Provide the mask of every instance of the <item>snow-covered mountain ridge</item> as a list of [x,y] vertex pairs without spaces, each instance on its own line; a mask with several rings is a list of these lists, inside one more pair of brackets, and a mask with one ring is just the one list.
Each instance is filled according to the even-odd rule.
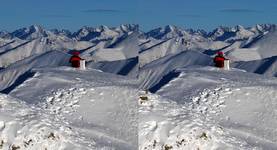
[[[220,27],[210,32],[206,32],[202,30],[183,29],[175,26],[169,25],[162,28],[154,29],[148,32],[144,32],[140,30],[138,25],[122,25],[118,27],[112,27],[102,26],[94,28],[86,26],[75,32],[71,32],[67,30],[47,30],[40,26],[35,25],[25,28],[19,29],[13,32],[1,32],[0,41],[0,67],[4,73],[3,67],[6,70],[17,64],[37,55],[43,55],[54,50],[64,53],[69,53],[73,50],[79,50],[82,57],[86,59],[88,67],[123,75],[138,76],[138,70],[144,71],[145,66],[162,60],[169,56],[178,55],[189,50],[196,51],[212,56],[219,50],[223,51],[232,62],[232,66],[252,72],[262,74],[269,76],[276,76],[277,72],[275,60],[277,55],[276,43],[274,42],[276,38],[276,25],[267,24],[246,28],[241,26],[229,27]],[[56,58],[53,54],[52,56],[55,61],[64,60],[58,54]],[[193,55],[191,59],[202,59],[197,55]],[[18,71],[11,76],[21,76]],[[180,62],[183,58],[179,57],[172,57],[172,59],[178,58]],[[11,86],[14,83],[7,79],[5,82],[9,81]],[[38,62],[42,62],[45,60],[33,60]],[[43,59],[38,56],[37,59]]]

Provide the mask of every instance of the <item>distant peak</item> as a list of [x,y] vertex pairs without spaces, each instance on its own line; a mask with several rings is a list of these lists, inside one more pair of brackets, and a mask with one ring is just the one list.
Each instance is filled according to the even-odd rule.
[[108,26],[102,25],[99,27],[101,30],[110,30]]
[[139,30],[139,26],[136,24],[122,24],[121,26],[120,24],[120,29],[123,31],[127,32],[132,31],[138,31]]
[[90,28],[91,27],[85,26],[84,26],[79,30],[89,30]]
[[241,25],[237,25],[235,28],[238,30],[244,30],[245,28]]
[[38,25],[31,25],[29,28],[29,30],[33,31],[38,32],[44,31],[44,28],[42,26]]
[[167,25],[166,24],[165,29],[170,31],[174,31],[178,28],[176,26],[172,25]]

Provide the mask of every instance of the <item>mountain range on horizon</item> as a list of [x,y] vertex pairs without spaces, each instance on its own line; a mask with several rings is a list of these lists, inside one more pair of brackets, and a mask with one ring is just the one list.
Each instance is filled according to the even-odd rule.
[[148,31],[141,30],[139,24],[123,24],[117,27],[110,27],[103,25],[101,25],[97,27],[84,26],[80,28],[80,29],[76,31],[72,31],[65,29],[47,29],[42,26],[44,25],[31,25],[28,27],[23,27],[10,32],[3,30],[0,29],[0,37],[3,38],[9,38],[14,37],[25,38],[23,37],[19,37],[22,32],[41,32],[43,37],[43,35],[47,37],[47,32],[51,32],[55,34],[63,34],[69,37],[73,37],[78,35],[79,33],[83,31],[96,32],[100,32],[106,30],[113,30],[120,31],[118,30],[127,31],[136,31],[134,30],[139,31],[149,35],[150,34],[154,32],[165,31],[163,32],[168,32],[177,31],[175,32],[185,31],[189,33],[197,33],[207,37],[211,36],[216,32],[224,31],[235,32],[239,30],[244,30],[242,29],[249,30],[255,32],[262,32],[276,28],[276,24],[257,24],[251,27],[245,27],[241,25],[231,26],[233,27],[227,26],[219,26],[211,31],[207,31],[203,29],[196,29],[181,27],[179,27],[175,25],[167,25],[163,27],[159,27],[157,28],[151,29]]
[[[36,54],[41,54],[48,51],[55,50],[62,51],[68,53],[74,50],[79,50],[84,58],[89,62],[93,60],[97,62],[110,61],[118,61],[132,59],[139,56],[139,66],[141,67],[160,58],[164,57],[169,54],[177,54],[186,50],[195,50],[207,55],[212,56],[218,51],[223,51],[228,58],[235,62],[237,66],[247,69],[243,62],[255,62],[255,64],[265,62],[272,57],[277,55],[276,46],[274,42],[276,29],[276,25],[272,24],[259,24],[252,27],[245,27],[238,25],[234,27],[221,27],[217,28],[211,32],[207,32],[203,30],[184,29],[171,25],[154,29],[148,32],[144,32],[139,29],[139,25],[132,24],[128,24],[117,27],[108,27],[103,25],[98,27],[84,27],[75,32],[71,32],[67,30],[47,30],[40,26],[34,25],[16,30],[12,32],[0,31],[0,67],[4,68],[20,60]],[[256,69],[250,68],[256,72],[261,69]],[[109,53],[113,50],[113,56]],[[271,60],[270,62],[276,63]],[[258,61],[265,59],[264,61]]]

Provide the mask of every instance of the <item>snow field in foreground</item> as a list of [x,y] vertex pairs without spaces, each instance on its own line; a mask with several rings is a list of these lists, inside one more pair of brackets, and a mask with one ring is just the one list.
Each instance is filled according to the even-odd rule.
[[[52,118],[55,118],[52,116],[47,116],[46,114],[35,108],[31,108],[18,100],[5,95],[0,95],[0,106],[1,104],[0,112],[1,110],[0,117],[1,118],[0,125],[0,148],[4,150],[13,149],[53,149],[80,148],[80,146],[71,142],[70,138],[66,137],[63,132]],[[67,127],[63,126],[66,131]]]
[[[121,149],[123,150],[136,149],[137,145],[137,134],[136,103],[134,99],[136,98],[136,91],[124,86],[112,86],[92,87],[85,84],[78,84],[70,88],[62,88],[55,90],[47,96],[43,97],[40,103],[34,104],[29,104],[17,99],[12,98],[6,95],[1,95],[0,100],[0,123],[1,127],[0,132],[0,149],[8,150],[12,148],[17,149],[35,150],[70,149]],[[19,88],[23,88],[28,84],[33,84],[30,78],[26,84]]]
[[276,90],[276,86],[272,85],[253,85],[249,84],[248,86],[238,83],[233,82],[233,85],[224,84],[214,88],[205,89],[197,95],[191,97],[190,103],[180,104],[153,94],[147,94],[148,100],[140,102],[139,113],[139,141],[140,149],[158,150],[162,149],[167,150],[204,149],[241,149],[245,150],[262,149],[277,149],[276,140],[276,126],[277,124],[276,119],[277,113],[275,109],[277,105],[276,99],[277,95]]
[[[193,149],[215,149],[220,148],[232,147],[232,144],[226,143],[223,138],[226,133],[221,127],[213,124],[207,120],[204,116],[193,112],[185,106],[181,106],[176,103],[169,100],[162,99],[162,98],[156,95],[149,95],[149,101],[142,103],[139,109],[139,145],[141,150],[167,150],[172,149],[176,150]],[[233,140],[234,143],[239,143],[234,138]]]

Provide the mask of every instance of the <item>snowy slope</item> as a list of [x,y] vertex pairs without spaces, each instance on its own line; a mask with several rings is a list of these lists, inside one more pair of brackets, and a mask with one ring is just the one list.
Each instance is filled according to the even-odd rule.
[[249,47],[253,48],[257,48],[257,50],[261,56],[263,58],[267,58],[272,56],[276,56],[277,55],[277,51],[276,47],[277,45],[276,41],[277,31],[275,30],[271,32],[269,32],[258,41],[254,43]]
[[0,137],[1,135],[0,144],[0,148],[4,150],[13,149],[27,149],[31,150],[42,149],[90,149],[72,141],[72,138],[66,135],[74,133],[65,125],[61,125],[57,123],[55,115],[48,113],[44,112],[38,108],[31,107],[25,103],[20,100],[11,97],[6,95],[0,94],[0,102],[1,106],[0,111]]
[[175,76],[178,76],[178,74],[174,73],[174,69],[175,70],[179,68],[185,67],[193,65],[200,65],[204,66],[213,64],[212,63],[212,59],[208,56],[199,52],[195,51],[188,50],[174,55],[169,55],[146,65],[144,67],[140,68],[139,77],[140,88],[143,89],[148,89],[155,88],[152,90],[155,90],[161,86],[168,80]]
[[[82,149],[117,149],[128,150],[137,148],[137,129],[136,108],[137,102],[135,101],[137,92],[135,82],[127,78],[105,73],[95,70],[90,70],[82,71],[67,67],[60,67],[58,68],[43,68],[33,70],[34,76],[15,88],[9,95],[19,99],[15,100],[20,104],[13,104],[1,107],[1,127],[0,134],[3,139],[2,147],[19,147],[22,149]],[[3,95],[0,102],[9,102],[8,96]],[[9,115],[14,109],[19,113],[11,113],[14,115]]]
[[2,67],[6,67],[16,62],[24,59],[36,54],[40,54],[53,50],[58,50],[62,51],[66,50],[67,51],[71,49],[84,49],[91,46],[92,45],[91,43],[81,42],[75,42],[71,40],[69,41],[65,41],[61,39],[55,37],[51,37],[53,38],[40,38],[28,41],[26,41],[9,49],[5,49],[1,54],[0,52],[0,66]]
[[0,52],[1,54],[8,50],[9,50],[15,47],[24,43],[26,41],[16,38],[10,39],[0,38]]
[[138,44],[138,39],[139,33],[135,32],[131,32],[133,33],[126,34],[121,37],[120,37],[112,43],[103,48],[100,48],[88,53],[89,52],[85,52],[85,54],[81,55],[85,58],[88,58],[92,60],[97,62],[102,61],[113,61],[124,60],[136,57],[138,56],[139,47]]
[[[244,28],[241,26],[237,27],[237,29],[231,28],[218,29],[214,34],[216,35],[217,32],[220,32],[222,34],[226,34],[228,35],[223,35],[231,45],[225,48],[221,49],[222,51],[226,52],[227,56],[228,57],[234,61],[247,61],[258,60],[271,57],[276,55],[275,43],[276,31],[276,25],[256,25],[255,27],[249,28]],[[212,38],[215,35],[211,35]],[[229,35],[230,37],[226,36]],[[232,32],[230,33],[227,32]]]
[[172,54],[176,54],[186,50],[197,50],[201,52],[204,52],[205,50],[216,49],[220,49],[225,47],[230,44],[220,41],[214,41],[207,38],[205,34],[200,32],[200,33],[196,31],[189,31],[178,28],[174,26],[166,26],[164,29],[160,28],[145,33],[147,40],[143,42],[141,42],[140,47],[141,47],[139,60],[140,58],[140,66],[143,66],[165,56]]
[[139,137],[140,149],[234,149],[276,149],[276,132],[275,128],[277,124],[276,119],[277,115],[275,109],[277,104],[276,101],[277,80],[273,78],[268,78],[234,69],[230,71],[225,71],[211,67],[192,67],[190,68],[179,69],[180,75],[172,80],[155,93],[159,95],[148,94],[149,101],[141,101],[140,112]]
[[[0,71],[0,91],[7,93],[27,78],[28,78],[34,75],[28,71],[34,68],[47,67],[66,66],[70,66],[69,61],[70,55],[61,51],[49,51],[42,54],[39,54],[33,55],[29,57],[19,61]],[[100,69],[100,70],[112,73],[123,75],[128,75],[136,78],[138,69],[137,67],[138,61],[136,58],[132,58],[128,59],[124,58],[124,59],[116,62],[111,60],[110,60],[106,62],[96,62],[88,63],[87,67],[90,68]],[[113,55],[114,57],[114,53],[110,53]],[[114,48],[112,51],[114,52]]]
[[131,77],[137,77],[139,72],[138,65],[138,57],[134,57],[136,58],[125,59],[127,60],[112,61],[94,62],[88,62],[86,66],[89,68],[99,69],[100,70],[104,72],[107,72],[122,75],[127,75]]
[[29,72],[31,69],[35,68],[46,67],[67,66],[69,65],[69,61],[70,55],[67,54],[63,52],[57,51],[51,51],[38,55],[34,55],[30,57],[23,60],[17,62],[4,69],[0,70],[0,91],[5,93],[9,93],[10,90],[22,82],[27,78],[31,77],[33,74]]
[[232,64],[230,65],[236,68],[242,69],[248,71],[246,72],[251,72],[261,74],[268,76],[273,76],[277,77],[277,56],[272,56],[274,57],[266,58],[261,60],[247,61],[235,62]]

